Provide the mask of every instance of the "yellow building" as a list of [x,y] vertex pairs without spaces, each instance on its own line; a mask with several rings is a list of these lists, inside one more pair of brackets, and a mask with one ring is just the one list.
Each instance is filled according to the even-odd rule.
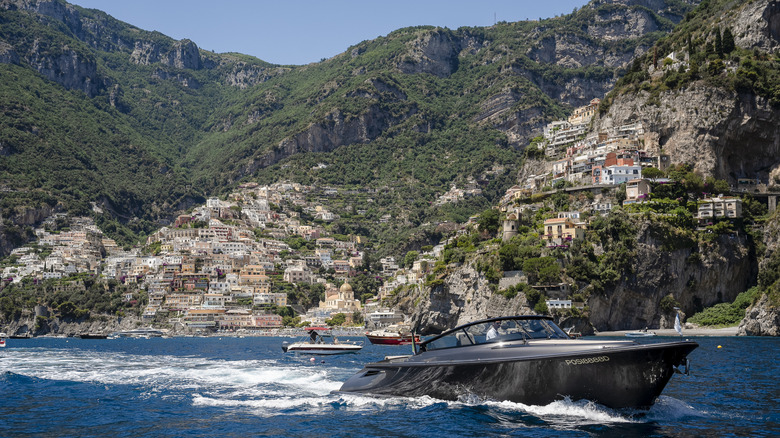
[[584,238],[585,234],[585,223],[575,223],[571,218],[554,218],[544,221],[544,233],[543,237],[546,242],[548,247],[563,246],[568,247],[571,241]]

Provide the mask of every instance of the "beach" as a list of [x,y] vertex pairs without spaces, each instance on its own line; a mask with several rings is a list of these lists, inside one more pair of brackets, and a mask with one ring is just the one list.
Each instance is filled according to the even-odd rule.
[[[709,337],[736,336],[738,330],[738,326],[732,326],[734,327],[716,328],[692,328],[683,330],[682,337],[706,336]],[[621,331],[601,331],[594,334],[597,336],[615,336],[619,337],[624,336],[628,332],[635,332],[638,330],[625,330]],[[654,333],[658,336],[681,336],[673,329],[651,329],[647,331]]]

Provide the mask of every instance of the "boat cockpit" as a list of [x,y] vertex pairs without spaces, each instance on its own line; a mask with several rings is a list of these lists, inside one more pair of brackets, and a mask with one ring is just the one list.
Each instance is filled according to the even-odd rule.
[[513,341],[525,341],[533,339],[572,339],[547,316],[533,316],[522,316],[495,318],[463,325],[450,330],[420,344],[417,352],[429,351],[463,346]]

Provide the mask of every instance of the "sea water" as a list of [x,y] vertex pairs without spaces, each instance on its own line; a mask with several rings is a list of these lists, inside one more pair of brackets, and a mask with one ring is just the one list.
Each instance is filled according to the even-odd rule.
[[[692,366],[691,376],[675,375],[655,405],[648,412],[616,411],[590,402],[561,400],[542,407],[464,397],[457,401],[443,401],[430,398],[379,398],[331,393],[367,362],[411,352],[411,346],[366,345],[359,353],[334,356],[308,356],[282,352],[280,343],[291,338],[214,336],[201,338],[174,338],[87,340],[68,338],[9,339],[7,348],[0,350],[0,437],[85,436],[211,437],[256,436],[312,437],[325,436],[348,437],[609,436],[780,436],[780,339],[758,338],[695,338],[701,345],[690,355]],[[644,342],[669,341],[673,338],[658,338]]]

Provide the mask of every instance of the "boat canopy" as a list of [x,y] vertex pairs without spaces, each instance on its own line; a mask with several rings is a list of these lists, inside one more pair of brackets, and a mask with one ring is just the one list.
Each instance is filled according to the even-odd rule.
[[419,352],[472,345],[532,339],[571,339],[565,332],[556,325],[550,317],[538,315],[524,315],[486,319],[462,325],[443,333],[420,344]]

